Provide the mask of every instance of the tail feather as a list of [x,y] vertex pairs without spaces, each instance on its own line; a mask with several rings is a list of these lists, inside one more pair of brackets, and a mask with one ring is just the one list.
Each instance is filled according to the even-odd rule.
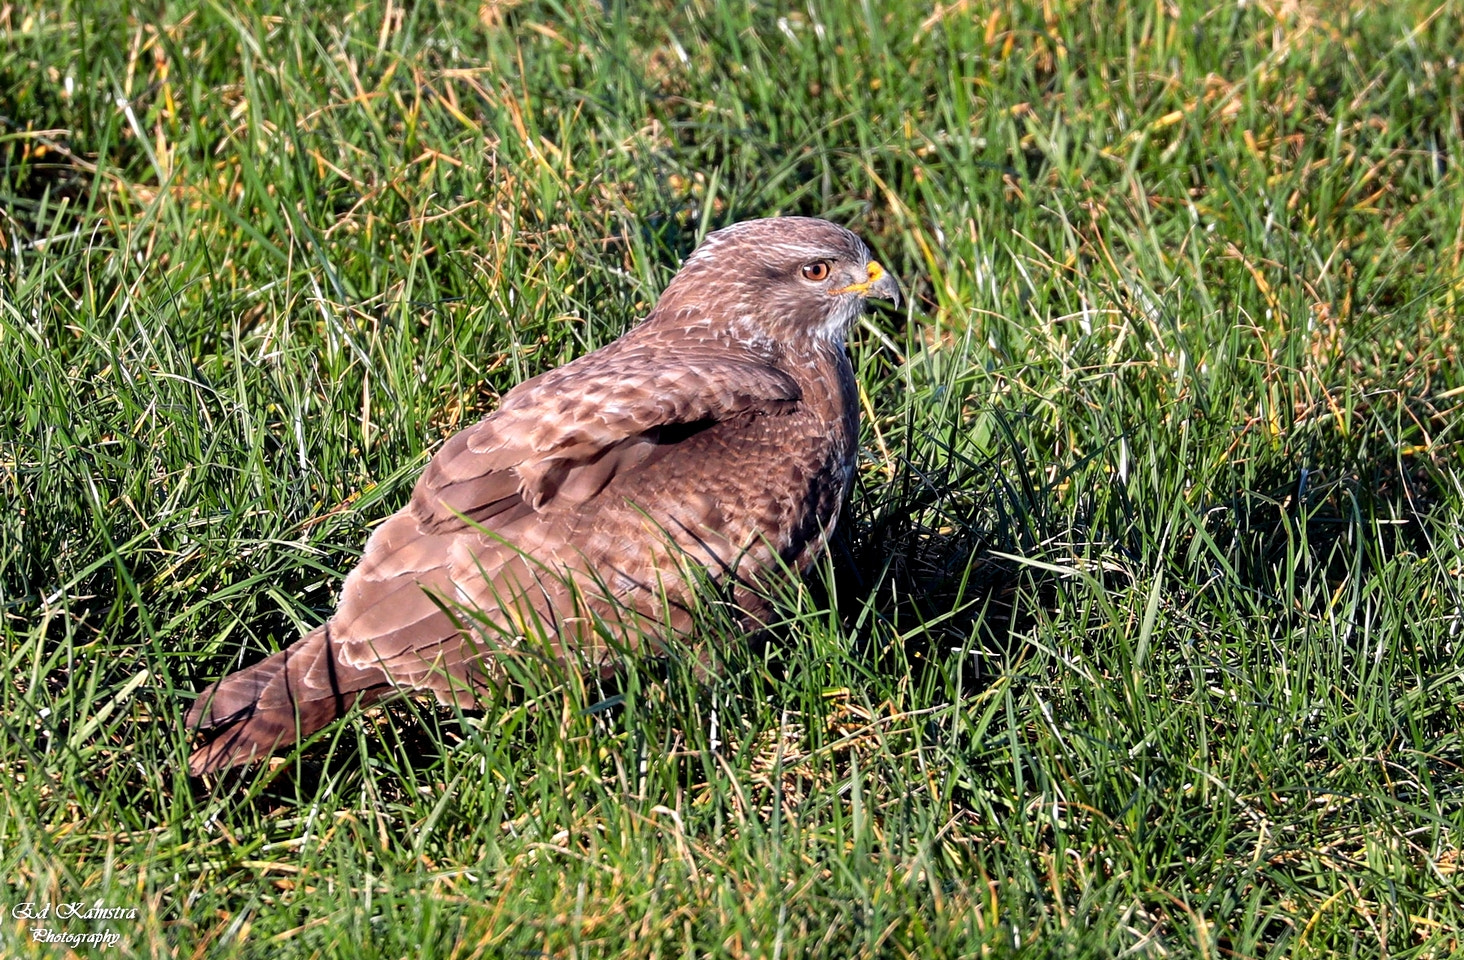
[[187,716],[188,729],[216,731],[208,742],[194,751],[189,758],[189,773],[198,776],[266,757],[285,744],[309,736],[346,712],[352,705],[370,703],[389,695],[394,689],[380,667],[359,668],[339,661],[326,625],[316,629],[285,650],[218,681],[200,694]]

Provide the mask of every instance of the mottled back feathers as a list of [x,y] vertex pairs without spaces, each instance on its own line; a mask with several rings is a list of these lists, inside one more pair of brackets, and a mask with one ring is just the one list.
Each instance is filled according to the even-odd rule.
[[429,692],[443,702],[470,705],[504,674],[507,657],[552,655],[606,668],[613,648],[632,649],[688,630],[696,580],[708,576],[725,583],[750,620],[763,613],[755,586],[786,564],[804,568],[832,530],[852,476],[858,428],[855,382],[842,342],[868,296],[898,299],[898,288],[856,236],[833,224],[803,217],[742,222],[713,234],[692,254],[647,319],[614,343],[516,386],[492,415],[449,439],[427,466],[405,507],[378,526],[343,586],[338,607],[328,622],[285,651],[230,676],[201,693],[188,717],[189,727],[213,732],[189,760],[196,775],[265,755],[321,728],[353,705],[401,692]]

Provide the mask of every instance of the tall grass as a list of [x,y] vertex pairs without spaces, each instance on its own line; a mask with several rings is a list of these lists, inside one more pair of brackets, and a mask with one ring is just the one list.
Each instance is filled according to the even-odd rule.
[[[242,3],[80,4],[53,1],[0,6],[0,713],[0,863],[6,883],[0,954],[65,956],[35,931],[117,934],[114,956],[547,956],[1452,955],[1464,930],[1459,851],[1464,829],[1464,461],[1460,317],[1464,252],[1464,17],[1457,4],[864,4]],[[912,294],[907,311],[872,315],[852,340],[864,411],[860,481],[828,560],[785,593],[776,640],[761,650],[712,617],[700,639],[728,662],[708,680],[681,659],[632,663],[607,682],[547,668],[468,717],[411,702],[351,717],[283,760],[203,785],[183,774],[191,692],[320,623],[372,525],[401,504],[431,451],[518,381],[610,341],[643,314],[700,235],[735,219],[779,213],[827,215],[862,233]],[[26,921],[17,905],[103,902],[137,919]]]

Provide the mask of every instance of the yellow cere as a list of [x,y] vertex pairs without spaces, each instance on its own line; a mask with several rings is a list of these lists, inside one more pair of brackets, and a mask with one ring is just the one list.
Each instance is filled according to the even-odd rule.
[[831,295],[839,295],[847,293],[866,293],[872,285],[878,282],[887,273],[878,262],[872,261],[867,266],[867,280],[829,291]]

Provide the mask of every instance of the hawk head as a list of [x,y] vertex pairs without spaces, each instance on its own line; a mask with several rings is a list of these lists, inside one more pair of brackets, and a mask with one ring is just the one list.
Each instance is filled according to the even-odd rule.
[[725,325],[747,336],[765,337],[790,348],[821,341],[840,346],[870,297],[900,302],[900,290],[895,278],[873,259],[868,246],[852,232],[826,220],[803,217],[778,217],[740,222],[710,234],[691,255],[666,290],[653,316],[681,326]]

